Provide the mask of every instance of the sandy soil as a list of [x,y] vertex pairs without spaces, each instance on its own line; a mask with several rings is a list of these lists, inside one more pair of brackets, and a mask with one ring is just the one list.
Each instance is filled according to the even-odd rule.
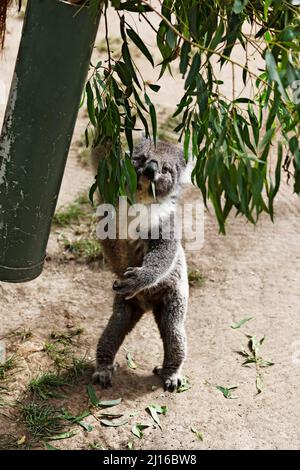
[[[299,392],[300,372],[299,227],[300,205],[291,188],[283,184],[281,194],[277,197],[275,226],[264,216],[255,229],[240,218],[230,217],[227,237],[220,236],[213,213],[205,212],[205,244],[200,253],[188,254],[189,269],[200,269],[205,279],[201,286],[191,288],[187,326],[189,342],[189,352],[184,371],[193,387],[181,394],[165,394],[150,371],[162,360],[162,345],[151,314],[146,315],[126,341],[117,356],[121,367],[115,378],[113,388],[107,391],[99,391],[99,396],[106,399],[122,397],[124,402],[117,408],[126,414],[138,412],[128,425],[117,428],[105,428],[92,415],[86,420],[95,426],[90,434],[79,427],[74,437],[55,443],[58,448],[86,449],[94,440],[109,449],[125,449],[129,441],[133,441],[136,449],[294,449],[300,446],[300,409]],[[111,313],[113,276],[105,267],[66,260],[57,242],[57,233],[53,232],[49,244],[49,257],[43,273],[38,279],[23,285],[0,284],[0,339],[5,338],[8,351],[17,353],[21,367],[11,378],[9,399],[25,400],[28,381],[50,366],[49,360],[41,349],[52,329],[64,330],[81,325],[85,331],[76,346],[80,352],[92,357],[98,337]],[[80,115],[64,179],[59,204],[71,202],[79,192],[88,188],[92,180],[89,170],[78,163],[78,141],[87,119]],[[255,385],[256,372],[254,367],[242,367],[243,358],[236,352],[248,344],[244,333],[267,336],[261,350],[262,357],[273,361],[276,365],[262,369],[263,391],[258,396]],[[9,85],[20,35],[21,21],[10,17],[6,48],[0,62],[2,79]],[[144,438],[140,440],[131,436],[131,423],[152,421],[144,409],[151,403],[169,406],[167,414],[161,418],[162,430],[153,427],[144,431]],[[76,385],[67,388],[68,399],[61,402],[75,413],[88,407],[87,387],[90,377],[88,372]],[[180,96],[181,86],[170,77],[164,78],[160,100],[166,109]],[[24,432],[20,423],[13,420],[4,408],[0,418],[0,432],[10,432],[21,438]],[[226,399],[215,386],[239,385],[234,392],[236,399]],[[24,328],[32,330],[32,337],[22,343],[12,333]],[[127,368],[125,348],[131,352],[138,367],[135,371]],[[229,325],[247,316],[254,318],[240,329],[234,330]],[[199,192],[193,188],[186,190],[186,198],[199,198]],[[203,443],[189,429],[195,426],[203,435]],[[0,110],[0,123],[4,111],[3,106]],[[152,391],[152,385],[159,386]]]

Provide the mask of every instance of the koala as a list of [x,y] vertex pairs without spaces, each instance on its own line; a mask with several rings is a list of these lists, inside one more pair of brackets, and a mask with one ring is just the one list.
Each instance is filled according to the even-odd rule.
[[[114,299],[112,315],[98,342],[96,357],[96,367],[93,377],[93,382],[99,382],[104,387],[112,386],[112,377],[117,367],[114,361],[117,352],[127,334],[132,330],[144,313],[152,311],[162,338],[164,350],[164,359],[161,367],[155,367],[153,372],[160,377],[166,390],[174,391],[182,384],[181,369],[186,356],[186,340],[185,323],[189,292],[187,270],[185,255],[180,239],[176,234],[176,215],[177,201],[186,167],[183,152],[173,145],[160,141],[155,146],[148,140],[144,139],[134,150],[132,160],[137,176],[137,185],[136,202],[141,203],[148,209],[152,208],[154,203],[159,216],[155,218],[156,227],[150,225],[147,238],[131,239],[118,239],[118,232],[115,240],[107,239],[102,241],[104,253],[118,279],[113,283]],[[101,149],[94,149],[92,157],[94,165],[98,167],[99,159],[104,157]],[[154,227],[158,236],[151,239],[151,231]],[[168,238],[163,237],[165,232],[169,234]]]

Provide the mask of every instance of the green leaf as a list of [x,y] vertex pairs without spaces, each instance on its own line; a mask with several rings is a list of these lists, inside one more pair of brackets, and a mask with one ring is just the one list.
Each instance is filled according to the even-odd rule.
[[280,92],[284,99],[288,99],[287,95],[282,83],[280,76],[278,72],[277,65],[273,55],[270,51],[267,51],[265,57],[266,64],[266,68],[269,74],[270,79],[276,82],[278,86]]
[[227,399],[235,399],[238,397],[231,395],[232,390],[234,390],[238,388],[238,386],[222,387],[224,386],[216,386],[217,389],[222,392],[223,396]]
[[82,421],[81,420],[78,424],[85,429],[85,431],[89,432],[93,431],[94,427],[95,426],[93,426],[89,423]]
[[86,85],[87,103],[88,112],[89,118],[91,122],[95,127],[97,123],[96,121],[95,112],[94,101],[94,97],[90,82],[88,81]]
[[248,70],[248,64],[246,63],[243,69],[242,76],[243,82],[246,87],[247,78]]
[[[211,42],[209,46],[210,49],[214,49],[219,45],[222,40],[223,35],[224,31],[224,24],[222,19],[220,19],[220,21],[219,25]],[[209,52],[209,56],[213,53]]]
[[235,0],[233,5],[233,9],[234,13],[239,14],[244,10],[249,0]]
[[203,441],[203,436],[201,432],[196,428],[194,427],[189,428],[191,429],[191,430],[196,436],[200,441]]
[[190,131],[188,128],[185,133],[184,142],[184,157],[187,162],[189,158],[189,151],[190,135]]
[[44,443],[45,449],[48,450],[62,450],[58,448],[57,448],[49,443],[45,442]]
[[122,401],[122,398],[117,398],[119,399],[109,400],[99,400],[97,406],[101,408],[105,408],[112,407],[119,405]]
[[173,29],[169,28],[166,35],[166,39],[167,43],[171,49],[175,49],[177,42],[177,36]]
[[159,91],[161,87],[158,85],[152,84],[148,84],[148,85],[154,92],[158,92]]
[[124,161],[124,168],[126,177],[126,181],[129,189],[129,195],[131,198],[135,194],[137,186],[137,175],[132,162],[128,155],[126,153]]
[[274,128],[270,128],[270,129],[266,131],[262,140],[259,145],[259,147],[262,151],[263,150],[265,146],[269,145],[274,135],[275,131],[275,129]]
[[267,360],[261,359],[259,362],[259,366],[262,367],[269,367],[274,365],[274,362]]
[[128,28],[126,31],[128,35],[130,38],[140,50],[143,54],[149,61],[154,68],[154,63],[153,58],[151,54],[146,46],[143,42],[139,35],[131,28]]
[[132,63],[131,56],[128,47],[127,43],[124,42],[122,48],[122,54],[124,61],[125,64],[131,76],[139,88],[141,89],[141,87]]
[[192,64],[186,79],[184,87],[186,91],[189,87],[195,87],[196,79],[196,77],[199,73],[201,62],[201,58],[199,53],[196,53],[193,58]]
[[48,440],[61,440],[70,438],[76,435],[78,433],[74,431],[69,431],[67,432],[62,433],[49,437],[48,436]]
[[258,341],[256,336],[254,335],[246,335],[249,339],[248,343],[248,347],[251,353],[253,353],[255,359],[256,358],[257,358],[259,351],[260,342]]
[[238,322],[237,323],[233,323],[231,326],[232,329],[237,329],[244,325],[244,324],[254,318],[252,317],[246,317],[244,318]]
[[120,61],[117,61],[115,65],[115,69],[120,79],[124,85],[128,87],[130,86],[132,82],[132,78],[129,72],[127,67],[124,62]]
[[149,107],[150,116],[151,118],[152,130],[154,145],[156,145],[157,133],[157,121],[156,112],[155,108],[153,104],[152,103]]
[[93,387],[91,384],[88,384],[87,387],[88,396],[90,401],[93,406],[97,407],[99,403],[99,400]]
[[294,154],[297,151],[298,147],[298,140],[296,136],[293,136],[289,141],[289,147],[290,151]]
[[110,419],[120,418],[123,417],[123,413],[119,413],[105,412],[101,412],[100,415],[102,417]]
[[152,418],[158,425],[161,428],[160,420],[159,419],[158,414],[162,414],[164,415],[166,414],[168,410],[167,406],[162,406],[154,404],[152,404],[146,407],[146,411],[150,414]]
[[139,108],[137,106],[137,109],[138,115],[142,122],[144,127],[145,133],[145,137],[148,138],[149,136],[149,131],[148,124],[146,119]]
[[103,425],[107,427],[120,427],[126,425],[128,423],[128,419],[126,419],[119,421],[104,419],[100,419],[100,423]]
[[133,425],[131,430],[132,434],[139,438],[140,440],[143,436],[143,430],[148,428],[151,426],[148,424],[142,424],[141,423]]
[[129,351],[126,355],[127,364],[130,369],[136,369],[137,367],[137,366],[132,357],[130,352]]
[[183,77],[184,77],[187,70],[188,65],[189,61],[189,55],[191,50],[191,46],[190,43],[186,42],[185,41],[181,49],[180,62],[179,70]]
[[178,393],[182,393],[191,389],[192,386],[189,381],[188,378],[184,377],[183,376],[181,386],[177,388],[176,392]]
[[83,412],[76,416],[72,415],[67,411],[64,411],[62,415],[62,418],[73,423],[79,423],[83,419],[91,415],[91,412],[88,410],[83,411]]
[[267,21],[268,17],[268,10],[271,5],[273,0],[266,0],[263,2],[264,8],[264,20]]
[[261,375],[258,374],[256,378],[256,386],[257,392],[258,394],[262,392],[263,383],[262,380]]
[[269,197],[269,209],[272,222],[273,220],[274,215],[273,206],[273,201],[275,197],[278,192],[280,186],[281,176],[281,168],[282,164],[283,152],[282,143],[278,141],[277,158],[277,162],[275,172],[275,187],[271,186]]

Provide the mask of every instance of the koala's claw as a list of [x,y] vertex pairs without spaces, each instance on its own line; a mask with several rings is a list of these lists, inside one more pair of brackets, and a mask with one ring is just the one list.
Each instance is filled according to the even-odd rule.
[[128,267],[124,274],[125,279],[121,280],[116,280],[113,284],[113,289],[117,294],[122,295],[129,299],[130,298],[135,296],[141,287],[141,283],[139,277],[139,272],[141,268],[134,268]]
[[165,379],[164,381],[164,385],[165,391],[175,392],[179,387],[180,388],[182,384],[182,380],[181,378],[176,376],[177,377],[170,377],[169,379]]
[[164,384],[164,387],[165,391],[173,392],[177,390],[182,384],[182,379],[180,375],[176,370],[176,372],[165,369],[162,367],[156,367],[153,371],[154,374],[159,376],[162,380]]
[[128,267],[124,273],[124,277],[127,278],[133,278],[133,277],[137,278],[139,274],[139,272],[141,268],[139,267]]
[[112,387],[112,378],[113,374],[115,371],[119,366],[118,364],[112,364],[114,365],[104,366],[97,366],[97,368],[93,374],[92,379],[93,384],[98,383],[104,388],[107,388]]

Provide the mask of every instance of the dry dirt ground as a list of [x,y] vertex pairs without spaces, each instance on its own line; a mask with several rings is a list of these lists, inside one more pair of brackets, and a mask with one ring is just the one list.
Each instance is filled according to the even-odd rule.
[[[189,351],[184,370],[192,388],[182,393],[166,394],[150,371],[162,361],[162,345],[151,314],[146,315],[126,340],[117,357],[121,366],[114,380],[113,388],[104,391],[96,389],[100,399],[122,398],[122,404],[107,411],[122,414],[129,419],[128,424],[114,428],[101,425],[98,411],[84,420],[94,427],[88,432],[78,425],[68,426],[77,433],[71,438],[51,442],[55,447],[63,449],[88,449],[92,445],[109,449],[126,449],[129,441],[138,449],[295,449],[300,447],[300,402],[299,395],[300,373],[300,301],[299,296],[300,274],[299,230],[300,203],[290,187],[284,184],[277,199],[275,225],[263,217],[255,229],[240,218],[230,217],[227,237],[220,236],[213,213],[205,212],[205,243],[200,252],[188,254],[189,270],[197,269],[202,273],[197,286],[191,287],[187,327],[189,342]],[[0,284],[0,339],[4,339],[9,353],[15,354],[17,365],[0,384],[0,432],[11,436],[2,436],[2,441],[7,438],[10,446],[25,435],[19,442],[19,448],[30,444],[30,435],[18,410],[35,398],[28,391],[28,383],[41,373],[54,369],[53,360],[46,354],[45,346],[52,331],[72,332],[77,326],[85,329],[79,338],[64,341],[77,357],[93,358],[96,342],[111,313],[113,276],[102,262],[88,263],[65,255],[62,245],[58,243],[61,231],[56,228],[52,231],[44,273],[38,279],[23,285]],[[79,118],[63,182],[59,205],[70,203],[81,192],[88,188],[92,180],[90,171],[80,163],[78,142],[87,120],[83,113]],[[66,399],[50,399],[53,406],[66,408],[70,413],[78,414],[89,407],[87,388],[91,376],[88,369],[74,383],[63,388]],[[266,338],[261,348],[261,355],[275,364],[261,370],[263,385],[260,395],[256,390],[257,371],[254,366],[242,367],[243,357],[236,352],[247,346],[245,333]],[[6,48],[0,62],[1,78],[9,85],[21,30],[21,20],[10,17]],[[181,91],[181,84],[169,77],[163,80],[160,102],[169,113]],[[153,421],[144,409],[152,403],[168,406],[168,412],[160,417],[162,428],[152,426]],[[141,440],[132,435],[131,428],[134,423],[151,423]],[[231,393],[236,399],[226,399],[216,386],[228,387],[234,385],[239,387]],[[249,316],[254,318],[239,329],[232,329],[231,324]],[[126,351],[130,351],[138,367],[134,370],[127,366]],[[198,190],[190,188],[186,192],[186,197],[196,200],[199,196]],[[190,428],[196,427],[203,435],[202,442]],[[14,333],[25,331],[32,333],[23,339]],[[14,409],[10,405],[17,399],[20,403]],[[0,122],[4,112],[3,105],[0,109]],[[118,34],[118,30],[110,32],[112,37]]]

